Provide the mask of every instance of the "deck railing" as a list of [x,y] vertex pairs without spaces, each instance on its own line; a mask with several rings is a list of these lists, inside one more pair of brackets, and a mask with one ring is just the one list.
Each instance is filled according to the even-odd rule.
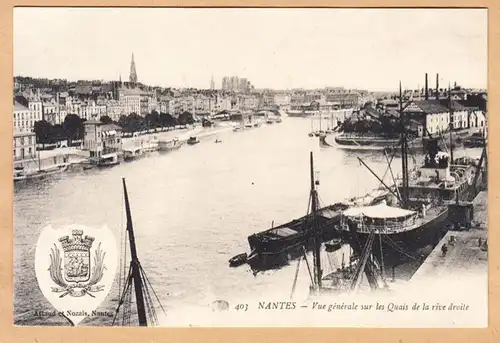
[[[356,221],[358,225],[358,232],[367,233],[374,231],[377,233],[387,233],[404,231],[410,227],[414,226],[417,222],[417,218],[415,216],[403,222],[394,223],[376,224],[368,224],[362,221]],[[345,221],[341,222],[345,229],[349,229],[346,222]]]

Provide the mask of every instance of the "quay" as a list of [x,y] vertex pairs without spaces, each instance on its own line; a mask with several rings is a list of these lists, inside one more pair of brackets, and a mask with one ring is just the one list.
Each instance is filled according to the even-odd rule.
[[[473,224],[471,229],[464,231],[449,231],[441,240],[433,250],[413,276],[410,281],[414,283],[430,279],[443,278],[447,279],[451,276],[459,275],[461,279],[471,276],[478,275],[487,275],[488,264],[487,261],[488,247],[487,216],[487,191],[482,191],[476,197],[473,202],[474,212]],[[443,254],[443,246],[445,251],[447,252]]]
[[[215,126],[207,127],[195,126],[174,130],[151,132],[131,137],[121,136],[121,143],[115,153],[120,161],[125,157],[129,159],[134,159],[138,157],[145,157],[154,152],[159,151],[159,141],[169,141],[174,139],[178,140],[181,144],[187,143],[191,137],[203,140],[226,132],[233,131],[236,124],[231,121],[227,122],[218,122]],[[92,158],[89,150],[84,150],[80,147],[61,147],[50,150],[37,150],[37,156],[20,160],[15,160],[13,164],[14,170],[14,180],[17,181],[28,179],[37,179],[41,176],[46,176],[52,173],[56,173],[55,168],[62,172],[70,170],[74,167],[81,167],[88,168],[92,163]]]

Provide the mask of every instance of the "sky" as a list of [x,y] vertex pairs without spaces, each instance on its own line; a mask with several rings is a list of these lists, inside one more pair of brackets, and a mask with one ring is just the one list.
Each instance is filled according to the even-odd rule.
[[444,87],[455,82],[465,87],[487,88],[487,9],[213,9],[174,8],[14,8],[14,75],[74,80],[87,79],[128,80],[131,56],[134,52],[138,78],[141,83],[155,86],[209,88],[212,74],[217,88],[221,87],[222,76],[246,77],[257,88],[270,88],[277,89],[339,87],[385,91],[396,91],[400,80],[405,88],[424,87],[425,73],[429,73],[429,87],[435,87],[436,72],[440,74],[440,86]]

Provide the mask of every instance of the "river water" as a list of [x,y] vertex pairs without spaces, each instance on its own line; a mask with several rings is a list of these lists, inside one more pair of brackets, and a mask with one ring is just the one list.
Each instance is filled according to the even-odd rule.
[[[335,148],[320,148],[318,138],[308,137],[311,121],[301,118],[285,118],[282,122],[240,132],[227,131],[217,136],[223,142],[215,145],[213,137],[204,139],[199,145],[187,146],[167,154],[154,154],[140,160],[107,169],[72,172],[44,182],[16,188],[14,196],[14,251],[14,309],[15,323],[23,325],[67,325],[61,318],[39,318],[34,316],[34,310],[53,310],[38,288],[34,271],[34,260],[36,244],[41,229],[50,224],[54,228],[72,225],[84,225],[98,228],[105,225],[115,233],[118,241],[125,227],[125,220],[121,177],[126,178],[140,261],[168,314],[182,313],[192,306],[208,306],[215,299],[227,300],[256,297],[264,292],[289,295],[295,271],[295,264],[254,276],[246,265],[238,268],[228,268],[228,259],[241,252],[248,252],[247,235],[269,228],[273,220],[276,225],[304,215],[307,209],[309,188],[309,151],[314,153],[315,168],[319,171],[320,184],[319,189],[320,201],[325,205],[350,197],[360,195],[378,186],[378,182],[356,158],[360,155],[380,176],[385,172],[387,164],[383,155],[367,152],[355,153]],[[112,290],[100,308],[115,310],[119,281],[115,281]],[[110,325],[111,318],[85,319],[80,325]],[[299,287],[307,288],[308,282],[306,273]],[[398,173],[400,162],[395,158],[394,169]]]

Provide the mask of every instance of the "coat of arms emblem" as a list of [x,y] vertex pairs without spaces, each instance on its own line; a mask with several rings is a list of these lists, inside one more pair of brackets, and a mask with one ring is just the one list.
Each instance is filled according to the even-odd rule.
[[92,246],[94,242],[94,237],[84,235],[83,230],[77,229],[72,230],[72,237],[64,236],[58,239],[63,251],[63,255],[55,243],[50,253],[50,264],[49,271],[52,280],[58,287],[51,287],[53,293],[62,293],[58,296],[61,298],[67,295],[74,297],[82,297],[86,295],[94,297],[93,293],[102,291],[104,286],[99,284],[104,274],[105,266],[104,261],[106,253],[101,250],[101,244],[99,243],[96,249],[92,252]]

